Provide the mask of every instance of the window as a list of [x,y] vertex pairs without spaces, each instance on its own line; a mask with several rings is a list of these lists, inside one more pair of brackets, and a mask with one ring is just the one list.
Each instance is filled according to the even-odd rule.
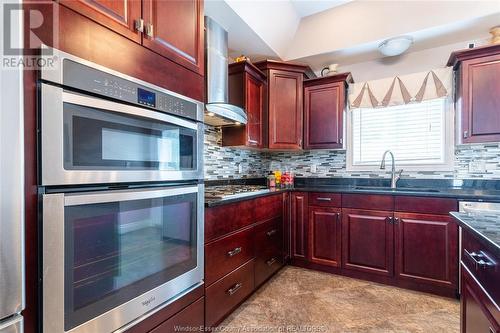
[[349,110],[348,124],[347,168],[351,170],[369,170],[378,169],[384,150],[390,150],[394,153],[397,166],[409,170],[423,171],[428,170],[436,171],[451,170],[453,161],[453,120],[451,106],[445,97],[421,102],[384,108],[361,108]]

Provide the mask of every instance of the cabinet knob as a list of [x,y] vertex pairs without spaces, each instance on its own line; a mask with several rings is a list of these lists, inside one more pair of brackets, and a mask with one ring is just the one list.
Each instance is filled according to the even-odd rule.
[[463,138],[467,138],[468,136],[468,131],[467,130],[463,132]]
[[240,253],[241,253],[242,249],[241,247],[238,247],[228,252],[227,253],[228,256],[231,257],[232,257]]
[[473,261],[475,269],[486,269],[492,267],[494,267],[496,264],[493,260],[486,255],[483,251],[475,252],[470,252],[464,248],[464,252],[467,258],[468,257]]
[[135,30],[136,30],[140,32],[144,32],[144,23],[143,19],[138,19],[134,21],[134,26]]
[[234,294],[242,287],[242,283],[241,282],[234,285],[234,286],[227,290],[227,292],[229,295],[233,295]]
[[275,229],[271,230],[266,233],[267,235],[267,236],[271,237],[273,235],[277,233],[277,231],[278,230]]
[[274,258],[269,259],[271,260],[266,261],[266,263],[268,266],[272,266],[276,261],[276,258],[272,257]]
[[145,27],[146,35],[151,38],[153,38],[154,34],[153,29],[153,25],[149,23],[145,25]]

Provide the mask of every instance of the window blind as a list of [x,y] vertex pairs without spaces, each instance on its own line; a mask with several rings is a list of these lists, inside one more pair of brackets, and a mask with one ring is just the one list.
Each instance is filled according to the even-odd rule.
[[445,98],[438,98],[417,103],[394,106],[385,108],[364,108],[352,109],[352,142],[353,156],[352,165],[379,165],[384,151],[390,149],[394,154],[398,165],[424,165],[445,163],[445,109],[446,103]]

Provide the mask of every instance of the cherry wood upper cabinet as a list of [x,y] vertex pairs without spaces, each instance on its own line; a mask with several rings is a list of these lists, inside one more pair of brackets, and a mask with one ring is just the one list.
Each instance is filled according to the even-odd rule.
[[[62,0],[58,0],[61,4],[134,41],[186,68],[200,75],[204,75],[204,21],[203,0]],[[135,22],[142,22],[141,26],[136,29]],[[179,80],[184,79],[180,75]]]
[[305,118],[304,127],[304,149],[334,149],[343,147],[343,122],[346,99],[347,84],[353,81],[350,73],[341,73],[341,74],[308,80],[304,81],[304,114]]
[[458,225],[452,221],[451,216],[441,215],[433,215],[409,213],[400,213],[396,212],[394,216],[395,226],[395,246],[396,250],[395,261],[396,277],[400,279],[456,290],[458,275]]
[[394,250],[394,235],[393,212],[387,211],[377,211],[350,209],[342,209],[342,268],[387,276],[393,276]]
[[145,33],[143,41],[143,45],[179,64],[202,75],[204,72],[204,27],[203,0],[142,0],[143,4],[143,15],[145,26]]
[[269,142],[268,147],[271,149],[289,149],[296,150],[302,148],[303,134],[303,83],[304,77],[310,70],[308,66],[294,64],[269,60],[258,62],[254,64],[267,75],[267,101],[265,107],[268,114],[269,134]]
[[248,61],[243,61],[229,65],[229,80],[228,84],[229,100],[230,103],[241,107],[246,111],[247,117],[247,124],[243,126],[228,126],[222,128],[222,146],[246,146],[256,148],[263,148],[267,147],[267,115],[264,109],[264,103],[266,84],[266,76],[256,67]]
[[113,1],[107,0],[59,0],[59,3],[77,12],[126,37],[140,43],[141,41],[141,32],[140,32],[134,28],[134,21],[141,19],[141,0],[117,0]]
[[308,232],[307,228],[308,216],[308,192],[291,192],[291,243],[291,259],[307,260],[307,238]]
[[452,66],[458,71],[456,99],[456,108],[459,112],[461,119],[462,129],[462,143],[495,142],[500,141],[500,93],[500,45],[489,46],[459,51],[452,53],[448,62],[448,66]]
[[310,206],[309,211],[309,245],[310,261],[313,263],[334,267],[340,267],[341,261],[341,210],[338,208],[331,208]]

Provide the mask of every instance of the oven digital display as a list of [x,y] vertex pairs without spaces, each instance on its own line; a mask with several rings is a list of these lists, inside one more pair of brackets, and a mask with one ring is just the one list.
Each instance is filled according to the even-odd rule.
[[156,105],[156,98],[155,93],[139,88],[138,89],[138,103],[141,104],[153,107],[157,106]]

